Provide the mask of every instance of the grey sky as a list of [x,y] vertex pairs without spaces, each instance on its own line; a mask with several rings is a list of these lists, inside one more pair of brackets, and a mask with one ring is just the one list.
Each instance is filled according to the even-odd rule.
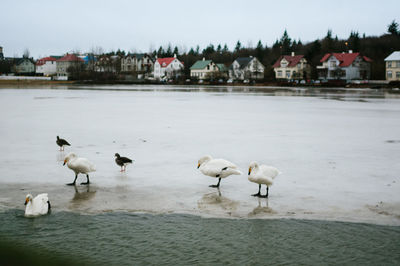
[[243,45],[256,45],[259,39],[270,47],[276,39],[281,37],[285,27],[292,38],[301,39],[303,43],[324,37],[329,28],[340,38],[347,38],[352,30],[356,30],[362,35],[380,35],[386,32],[387,26],[393,19],[400,23],[400,1],[396,0],[369,1],[355,0],[318,1],[314,0],[293,1],[229,0],[201,0],[195,1],[175,0],[131,1],[119,0],[107,1],[97,0],[93,1],[77,0],[62,1],[46,0],[31,1],[7,0],[0,2],[0,46],[3,46],[5,56],[21,56],[27,47],[33,57],[62,54],[71,51],[89,52],[93,47],[102,47],[104,51],[115,50],[119,48],[129,51],[148,52],[150,48],[155,49],[161,45],[165,46],[169,44],[187,49],[198,44],[202,48],[209,44],[227,43],[230,50],[239,39]]

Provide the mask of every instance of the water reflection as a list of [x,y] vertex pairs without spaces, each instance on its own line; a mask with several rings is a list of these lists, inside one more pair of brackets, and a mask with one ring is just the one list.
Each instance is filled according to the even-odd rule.
[[[258,198],[258,206],[253,209],[248,215],[250,217],[258,216],[268,214],[274,214],[277,212],[273,210],[273,209],[269,207],[269,203],[268,198],[263,198],[265,199]],[[265,204],[262,203],[265,202]]]
[[203,211],[214,212],[220,212],[221,210],[231,215],[231,212],[236,211],[239,205],[239,202],[237,201],[232,200],[222,195],[222,194],[219,188],[218,188],[216,192],[213,192],[205,194],[203,196],[198,202],[198,208]]
[[77,186],[73,186],[75,191],[75,193],[73,197],[70,201],[70,209],[77,209],[81,207],[82,207],[83,204],[93,199],[97,191],[92,187],[89,185],[85,186],[82,186],[78,188]]
[[59,151],[57,154],[56,158],[57,162],[63,162],[65,158],[66,154],[65,151]]

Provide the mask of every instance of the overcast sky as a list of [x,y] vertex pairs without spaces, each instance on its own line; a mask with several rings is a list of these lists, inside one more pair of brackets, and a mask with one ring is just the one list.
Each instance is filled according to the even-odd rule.
[[371,1],[367,0],[305,0],[301,1],[223,0],[161,0],[134,1],[116,0],[109,1],[95,0],[56,0],[1,0],[0,5],[0,44],[6,57],[22,56],[25,49],[29,49],[31,56],[36,58],[51,55],[59,55],[72,51],[90,52],[95,47],[102,47],[105,52],[120,48],[128,51],[147,52],[169,44],[185,49],[199,45],[201,49],[210,44],[227,44],[231,50],[239,39],[244,46],[255,46],[259,40],[270,46],[280,37],[286,28],[291,39],[300,39],[303,43],[324,37],[329,28],[341,39],[349,37],[351,31],[355,30],[362,34],[378,36],[386,32],[387,26],[394,19],[400,23],[400,0]]

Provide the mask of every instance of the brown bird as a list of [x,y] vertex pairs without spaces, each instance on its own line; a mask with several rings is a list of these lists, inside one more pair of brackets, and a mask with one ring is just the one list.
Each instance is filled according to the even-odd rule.
[[72,146],[64,139],[58,137],[60,136],[57,136],[57,138],[56,142],[59,147],[60,145],[60,151],[64,151],[64,147],[62,147],[66,145],[68,146]]
[[116,157],[115,161],[117,165],[121,166],[121,172],[127,171],[126,170],[126,165],[133,162],[132,161],[132,160],[126,157],[122,157],[117,153],[115,153],[115,157]]

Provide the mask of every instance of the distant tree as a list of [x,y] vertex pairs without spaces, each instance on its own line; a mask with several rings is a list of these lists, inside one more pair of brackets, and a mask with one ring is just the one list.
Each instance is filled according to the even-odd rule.
[[238,40],[235,47],[234,52],[239,52],[242,48],[241,42]]
[[169,44],[166,51],[165,56],[168,57],[172,57],[173,56],[173,52],[172,49],[171,44]]
[[264,59],[264,48],[261,42],[261,40],[259,40],[256,47],[255,51],[256,53],[256,57],[262,62]]
[[393,35],[399,35],[400,33],[398,29],[398,24],[394,19],[391,23],[391,24],[388,25],[388,32],[392,34]]
[[224,46],[222,50],[223,54],[224,53],[230,52],[229,51],[227,44],[224,44]]
[[174,55],[178,56],[179,55],[179,51],[177,46],[175,46],[173,53]]
[[217,53],[221,53],[222,52],[222,48],[221,44],[218,44],[216,51]]
[[23,57],[25,58],[29,58],[30,54],[29,50],[30,49],[26,48],[23,53]]
[[360,47],[360,40],[359,33],[356,31],[352,31],[349,37],[348,41],[349,47],[353,50],[358,52]]
[[288,34],[286,28],[285,30],[279,42],[279,43],[282,48],[282,54],[289,54],[289,53],[291,49],[292,42],[291,39]]

